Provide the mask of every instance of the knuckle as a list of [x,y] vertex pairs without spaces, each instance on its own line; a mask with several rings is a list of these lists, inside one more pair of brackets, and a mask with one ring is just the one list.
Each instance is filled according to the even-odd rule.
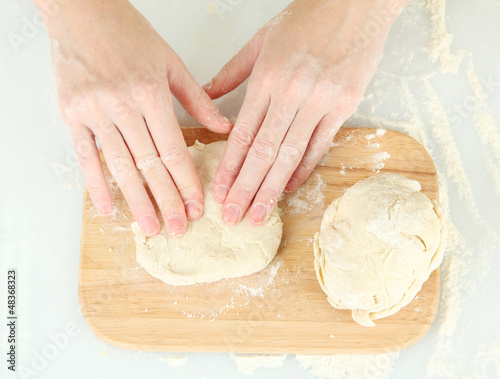
[[235,162],[229,161],[221,161],[218,168],[214,181],[214,183],[222,185],[227,185],[233,183],[240,170],[241,166]]
[[129,116],[132,110],[130,95],[129,91],[125,89],[127,88],[124,83],[107,83],[102,85],[95,89],[95,93],[97,98],[103,106],[105,106],[110,113],[116,116],[125,117]]
[[297,144],[293,143],[285,143],[280,147],[279,156],[280,160],[287,163],[294,164],[298,163],[302,157],[305,149]]
[[304,175],[308,176],[306,175],[313,170],[314,166],[311,161],[307,160],[304,160],[299,163],[299,164],[296,171],[298,175],[298,176],[303,175],[300,173],[308,173]]
[[129,203],[129,204],[131,208],[136,210],[148,208],[151,204],[151,202],[149,198],[147,197],[139,197],[132,199]]
[[141,102],[147,100],[153,100],[157,97],[160,90],[160,81],[153,77],[154,76],[146,75],[137,79],[132,88],[132,98],[136,101]]
[[95,149],[95,144],[88,140],[81,140],[75,143],[75,154],[78,161],[81,167],[87,166],[92,160],[96,158],[95,153],[94,155]]
[[231,133],[229,138],[231,143],[236,146],[240,150],[247,150],[250,145],[252,144],[253,140],[253,135],[247,130],[250,130],[249,126],[243,123],[238,123],[233,129]]
[[178,197],[174,191],[170,190],[171,191],[162,192],[162,193],[155,196],[155,200],[159,208],[163,210],[168,210],[172,208],[176,202],[177,198]]
[[122,118],[128,118],[130,115],[131,117],[132,109],[130,105],[129,102],[122,97],[120,96],[113,96],[110,100],[110,110],[112,114],[117,115]]
[[183,162],[186,158],[187,150],[179,145],[173,144],[165,147],[163,151],[160,153],[161,157],[161,161],[167,166],[177,165]]
[[70,93],[63,93],[59,96],[58,100],[58,104],[61,116],[65,122],[79,121],[85,108],[85,97],[81,94],[77,92]]
[[250,150],[249,156],[258,162],[265,164],[271,164],[275,160],[277,153],[277,149],[274,143],[264,139],[259,140],[255,141]]
[[156,154],[152,153],[148,153],[137,158],[136,161],[136,166],[137,168],[142,174],[146,174],[150,171],[155,169],[161,166],[162,164],[161,159]]
[[95,128],[93,128],[93,130],[98,138],[102,138],[103,134],[109,133],[111,131],[115,129],[115,125],[114,122],[109,119],[105,117],[95,122]]
[[198,197],[202,194],[202,187],[201,183],[198,178],[197,180],[194,179],[192,180],[181,181],[181,183],[177,184],[177,188],[180,193],[183,197],[190,198],[195,196]]
[[250,192],[248,189],[241,187],[235,190],[236,195],[235,199],[239,199],[238,203],[249,203],[253,198],[255,194],[255,193]]
[[94,195],[99,195],[105,192],[106,191],[106,187],[104,185],[96,183],[87,183],[87,187],[88,191]]
[[111,174],[115,179],[119,180],[124,179],[132,175],[135,169],[134,165],[132,163],[131,159],[124,156],[118,155],[112,155],[108,160],[108,168]]

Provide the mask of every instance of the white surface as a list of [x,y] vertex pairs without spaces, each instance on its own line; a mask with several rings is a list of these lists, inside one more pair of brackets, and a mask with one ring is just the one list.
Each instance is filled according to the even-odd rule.
[[[18,1],[6,0],[0,6],[0,167],[2,175],[0,192],[0,379],[20,377],[6,372],[6,321],[6,269],[11,266],[18,270],[18,366],[31,367],[33,359],[51,344],[51,335],[63,332],[68,325],[77,324],[78,334],[37,372],[36,378],[168,378],[243,378],[228,354],[179,354],[190,358],[179,368],[170,367],[165,359],[168,354],[126,351],[105,344],[95,337],[86,325],[79,311],[77,289],[83,184],[72,151],[72,145],[58,114],[55,89],[51,78],[47,34],[38,26],[17,53],[9,42],[8,33],[21,33],[25,17],[32,19],[35,14],[34,6],[27,0]],[[168,2],[135,0],[134,2],[183,59],[198,81],[203,84],[232,56],[259,27],[286,5],[287,1],[243,1],[222,19],[207,12],[205,0]],[[472,264],[484,257],[489,273],[483,277],[480,269],[472,269],[464,280],[475,282],[475,287],[464,296],[463,312],[459,315],[457,328],[450,338],[451,352],[446,355],[446,364],[455,370],[455,377],[500,377],[500,358],[497,352],[492,355],[492,363],[484,363],[476,353],[483,346],[500,340],[499,312],[500,250],[497,243],[490,256],[483,257],[481,247],[484,231],[472,217],[464,200],[458,196],[457,186],[450,181],[450,204],[453,221],[473,249]],[[421,16],[414,22],[399,22],[391,33],[380,68],[369,90],[375,94],[363,102],[349,124],[361,126],[369,124],[366,118],[379,127],[379,119],[399,122],[407,121],[413,113],[402,100],[398,78],[388,74],[401,75],[411,85],[420,86],[415,74],[435,72],[429,80],[445,105],[449,117],[457,116],[452,106],[465,104],[470,93],[466,78],[466,60],[458,72],[441,74],[422,49],[428,42],[429,15],[420,8]],[[448,28],[454,35],[452,51],[463,49],[471,52],[478,76],[486,81],[493,79],[500,83],[500,27],[497,21],[500,14],[499,0],[477,1],[456,0],[448,3]],[[490,174],[485,168],[485,152],[472,127],[472,113],[467,111],[455,119],[452,129],[481,216],[498,234],[500,201],[494,190]],[[425,378],[428,360],[436,354],[437,326],[418,343],[402,352],[392,378]],[[313,378],[289,356],[281,368],[256,370],[255,378]],[[228,117],[235,118],[244,93],[241,89],[217,103]],[[426,97],[412,86],[427,134],[433,136],[432,119],[425,111]],[[498,84],[488,95],[488,103],[495,113],[496,120],[500,119],[500,92]],[[449,177],[439,141],[431,136],[430,144],[434,149],[438,168]],[[194,123],[179,110],[180,122],[185,125]]]

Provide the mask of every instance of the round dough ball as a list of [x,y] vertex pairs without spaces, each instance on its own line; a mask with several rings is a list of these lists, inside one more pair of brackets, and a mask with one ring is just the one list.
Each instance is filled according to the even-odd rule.
[[383,173],[358,182],[332,203],[325,212],[322,220],[320,232],[316,233],[314,240],[315,268],[318,280],[331,305],[338,309],[351,309],[353,319],[360,324],[366,326],[375,326],[372,321],[394,314],[412,300],[432,271],[438,267],[441,262],[445,243],[445,233],[444,222],[437,202],[429,200],[424,194],[420,193],[421,187],[418,182],[394,173]]
[[204,215],[198,220],[190,223],[186,233],[180,237],[174,238],[169,236],[163,226],[159,234],[151,238],[145,237],[136,221],[131,225],[135,238],[137,251],[136,256],[137,262],[151,275],[171,285],[187,285],[206,282],[213,282],[223,279],[248,275],[261,270],[269,264],[277,253],[282,235],[282,224],[277,207],[273,210],[267,223],[262,226],[253,226],[246,217],[236,226],[226,226],[221,219],[221,206],[213,199],[211,191],[213,179],[224,149],[226,142],[216,142],[206,145],[198,142],[188,148],[203,186],[205,205]]

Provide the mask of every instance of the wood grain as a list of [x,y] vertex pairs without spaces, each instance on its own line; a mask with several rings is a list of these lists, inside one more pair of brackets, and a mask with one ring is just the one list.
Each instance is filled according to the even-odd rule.
[[[349,311],[333,309],[329,304],[316,279],[313,263],[312,237],[318,229],[325,208],[346,189],[358,181],[376,173],[375,153],[386,152],[390,155],[381,171],[397,172],[420,182],[424,193],[432,199],[438,199],[438,185],[435,167],[430,157],[423,147],[410,137],[389,129],[385,135],[374,135],[375,129],[354,129],[342,128],[334,141],[336,145],[315,171],[327,185],[321,189],[327,199],[315,205],[305,214],[298,213],[288,206],[286,199],[280,203],[284,225],[283,243],[275,259],[267,269],[243,278],[220,281],[216,283],[182,287],[170,286],[152,277],[135,262],[135,245],[130,227],[133,218],[120,192],[103,162],[104,170],[112,191],[115,208],[114,215],[106,218],[98,216],[87,192],[84,199],[79,284],[80,303],[83,315],[96,336],[109,344],[135,350],[258,353],[291,353],[314,354],[353,353],[366,354],[401,350],[416,342],[427,332],[435,317],[439,299],[439,271],[434,271],[413,302],[393,316],[376,321],[376,327],[362,327],[353,321]],[[197,139],[206,143],[226,138],[202,128],[182,128],[188,146]],[[311,187],[317,184],[317,175],[313,174],[304,185]]]

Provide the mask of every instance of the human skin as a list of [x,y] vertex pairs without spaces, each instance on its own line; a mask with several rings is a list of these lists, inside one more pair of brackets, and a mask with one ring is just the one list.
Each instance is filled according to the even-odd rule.
[[[213,131],[230,134],[227,146],[215,177],[213,189],[214,198],[222,205],[222,217],[227,224],[238,224],[250,206],[249,220],[257,225],[264,223],[282,192],[295,190],[307,177],[327,148],[340,126],[354,111],[379,62],[385,40],[390,27],[408,0],[297,0],[257,32],[248,44],[202,90],[189,73],[182,61],[140,13],[126,0],[60,0],[56,11],[47,11],[55,0],[34,0],[43,18],[51,40],[53,73],[57,85],[61,114],[68,127],[90,195],[99,213],[106,216],[112,212],[112,200],[102,169],[96,144],[98,140],[111,173],[120,187],[136,220],[147,237],[155,235],[160,231],[160,221],[141,179],[141,173],[159,207],[168,234],[178,236],[186,232],[188,219],[195,220],[203,214],[203,195],[200,182],[173,111],[172,94],[195,119]],[[229,121],[219,113],[210,100],[233,90],[250,76],[245,99],[234,129]]]
[[230,131],[232,124],[216,109],[211,100],[189,73],[182,61],[142,15],[127,0],[35,0],[50,37],[53,73],[58,92],[60,110],[63,120],[67,125],[74,144],[77,157],[93,202],[100,214],[109,216],[113,206],[110,192],[103,173],[96,143],[97,138],[110,171],[120,187],[135,218],[146,235],[151,237],[160,231],[160,221],[141,179],[142,174],[160,210],[168,233],[173,236],[181,235],[187,230],[188,219],[194,220],[202,216],[204,203],[201,184],[188,151],[173,110],[172,95],[176,97],[186,110],[199,122],[214,131],[225,133]]
[[304,182],[327,149],[342,123],[354,112],[379,63],[386,38],[391,26],[409,0],[296,0],[257,32],[241,51],[230,60],[212,80],[203,87],[213,100],[233,90],[249,77],[248,85],[244,101],[215,176],[212,190],[215,200],[222,204],[222,218],[229,226],[239,223],[249,208],[248,219],[257,226],[265,222],[283,191],[293,191]]

